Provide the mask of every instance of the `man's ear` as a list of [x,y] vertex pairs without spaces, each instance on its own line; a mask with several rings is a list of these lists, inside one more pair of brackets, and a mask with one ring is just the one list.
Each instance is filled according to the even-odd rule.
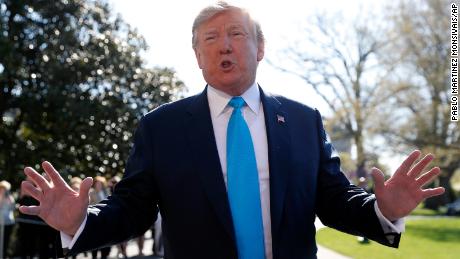
[[198,49],[199,48],[195,47],[193,49],[195,54],[198,65],[200,69],[202,69],[201,54]]
[[257,61],[259,62],[263,59],[264,55],[264,43],[263,41],[258,43],[257,56]]

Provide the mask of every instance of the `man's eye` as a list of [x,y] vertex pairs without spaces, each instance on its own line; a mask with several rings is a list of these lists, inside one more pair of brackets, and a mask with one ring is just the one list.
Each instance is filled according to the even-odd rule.
[[234,36],[238,36],[243,35],[243,33],[239,31],[236,31],[232,32],[233,37]]
[[206,36],[205,39],[205,41],[208,41],[213,40],[217,37],[215,36]]

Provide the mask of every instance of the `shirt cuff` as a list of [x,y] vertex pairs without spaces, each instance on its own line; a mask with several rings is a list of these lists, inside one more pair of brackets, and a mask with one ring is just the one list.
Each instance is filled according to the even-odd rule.
[[405,231],[405,223],[404,218],[402,218],[392,222],[385,218],[381,212],[378,206],[377,201],[375,201],[374,206],[375,211],[378,218],[382,227],[384,234],[393,234],[395,233],[400,234]]
[[65,232],[60,231],[61,242],[63,250],[64,249],[72,249],[75,243],[78,239],[82,232],[86,224],[87,219],[87,215],[86,215],[83,222],[82,223],[73,237],[64,233]]

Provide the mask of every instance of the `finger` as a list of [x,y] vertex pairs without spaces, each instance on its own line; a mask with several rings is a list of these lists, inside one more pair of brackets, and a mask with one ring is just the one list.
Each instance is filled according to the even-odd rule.
[[27,181],[23,181],[21,185],[22,191],[32,197],[41,202],[43,197],[43,193],[32,184],[32,183]]
[[42,164],[42,166],[46,173],[50,178],[52,182],[55,186],[65,186],[66,184],[65,182],[59,173],[55,169],[50,162],[46,161],[45,160]]
[[43,190],[48,190],[50,187],[51,189],[50,183],[41,175],[37,173],[34,169],[30,167],[26,167],[24,170],[24,172],[37,186]]
[[79,195],[80,198],[83,199],[89,199],[89,193],[90,189],[93,184],[93,178],[89,177],[86,177],[82,182],[80,186]]
[[395,174],[396,175],[402,174],[406,175],[412,166],[413,163],[417,160],[421,153],[419,150],[415,150],[406,158],[396,171]]
[[373,167],[371,171],[371,174],[374,181],[374,184],[375,192],[378,193],[382,192],[384,188],[384,184],[385,180],[383,172],[377,168]]
[[33,215],[39,215],[40,211],[40,206],[20,206],[19,209],[20,212],[24,214]]
[[424,174],[419,177],[416,181],[420,187],[422,187],[426,185],[431,183],[440,173],[441,171],[439,167],[435,167],[431,169],[431,170]]
[[436,187],[438,188],[433,188],[422,190],[423,199],[426,199],[431,197],[440,195],[444,193],[445,191],[446,190],[442,187]]
[[424,158],[417,163],[408,173],[407,175],[414,178],[418,177],[420,174],[424,169],[434,158],[435,157],[431,154],[427,154]]

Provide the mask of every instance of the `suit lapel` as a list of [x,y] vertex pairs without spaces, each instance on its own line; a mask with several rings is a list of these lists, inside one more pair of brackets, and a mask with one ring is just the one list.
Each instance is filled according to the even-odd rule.
[[207,196],[219,219],[232,239],[235,240],[230,208],[217,148],[211,119],[206,89],[202,93],[196,96],[194,101],[188,108],[188,112],[190,116],[186,119],[185,126],[187,133],[188,140],[191,144],[191,155],[194,156],[194,160],[197,165],[198,173]]
[[267,133],[268,153],[270,176],[270,203],[271,211],[272,233],[275,242],[281,221],[289,175],[290,139],[288,127],[289,125],[289,119],[287,115],[282,109],[281,103],[274,96],[266,96],[260,88],[262,102],[264,110],[266,127]]

